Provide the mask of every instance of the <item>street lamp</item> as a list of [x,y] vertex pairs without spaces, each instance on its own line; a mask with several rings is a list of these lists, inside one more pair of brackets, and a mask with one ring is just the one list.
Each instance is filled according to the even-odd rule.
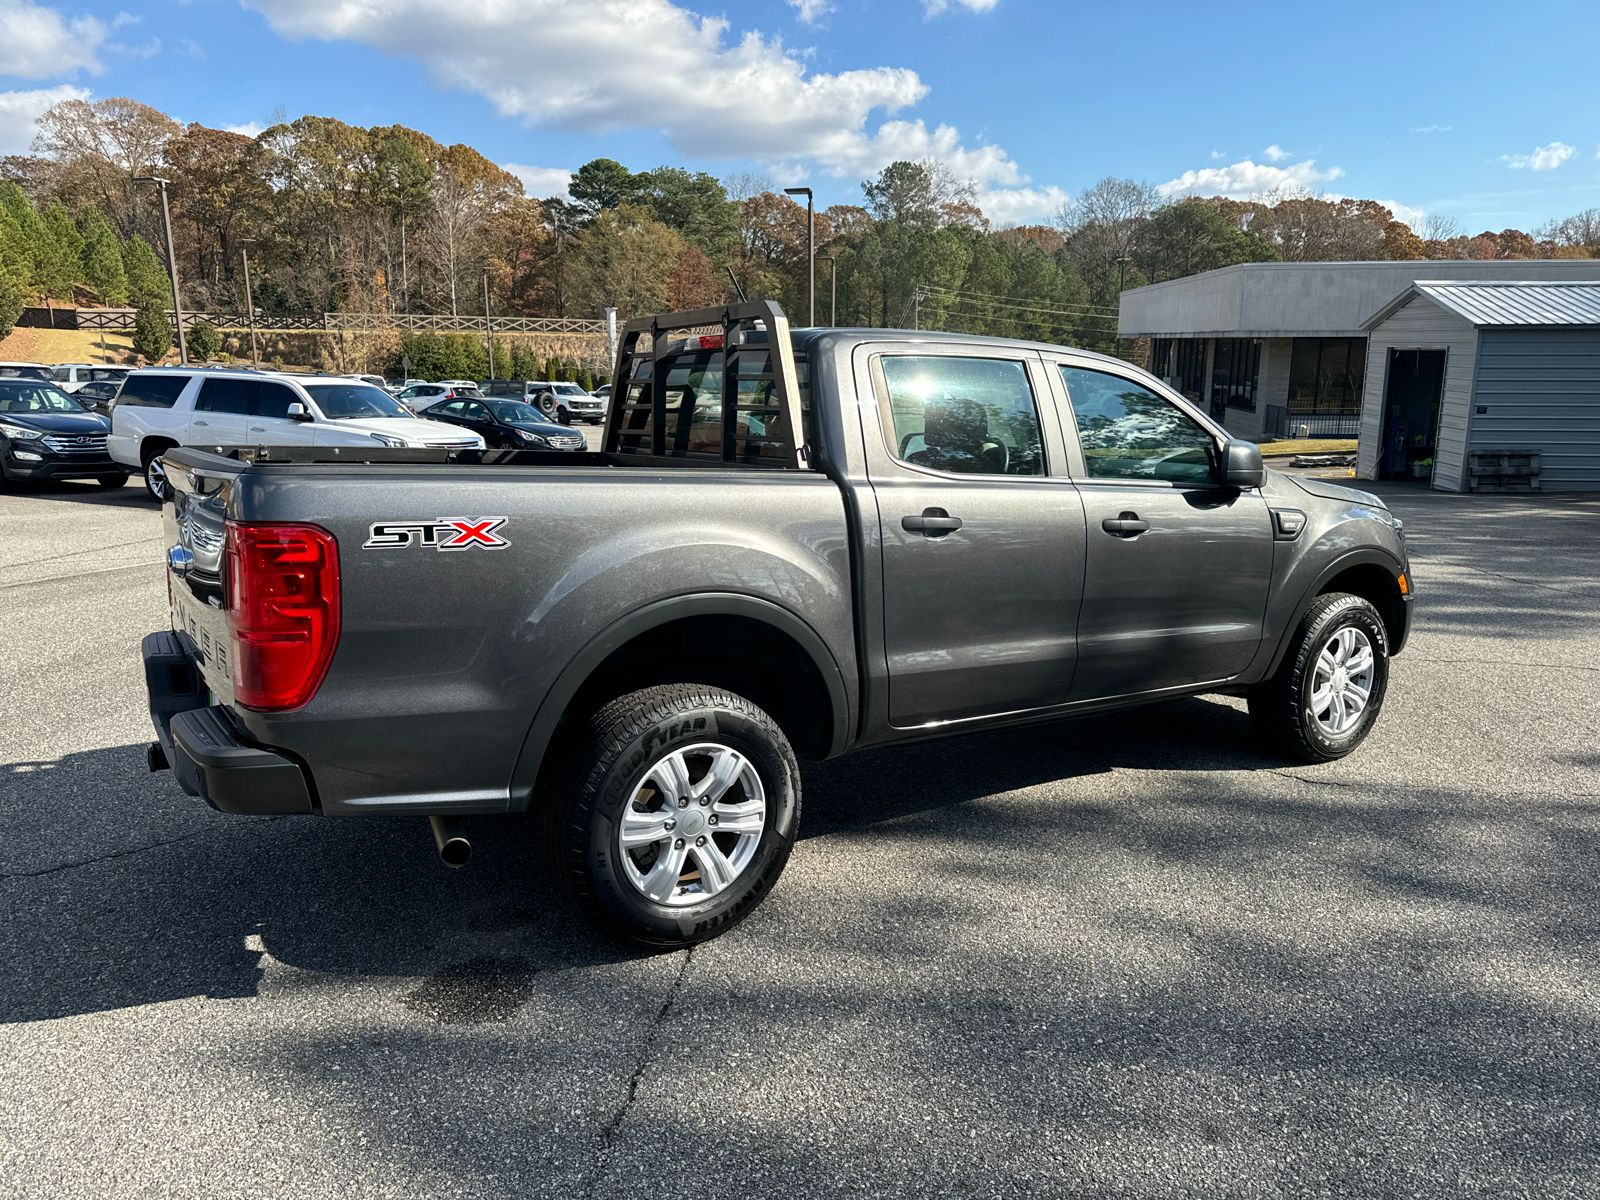
[[837,288],[837,254],[831,256],[827,256],[819,260],[830,264],[830,327],[837,327],[836,312]]
[[248,241],[241,241],[241,254],[246,295],[248,320],[250,332],[252,352],[252,365],[259,368],[259,359],[256,326],[248,254]]
[[183,316],[179,294],[179,285],[171,227],[167,193],[168,179],[154,176],[134,177],[134,182],[149,182],[159,184],[161,195],[169,271],[173,295],[174,313],[181,364],[188,365]]
[[814,200],[812,188],[807,187],[784,188],[785,193],[789,195],[805,195],[807,199],[808,233],[809,325],[815,327],[815,261],[814,220]]

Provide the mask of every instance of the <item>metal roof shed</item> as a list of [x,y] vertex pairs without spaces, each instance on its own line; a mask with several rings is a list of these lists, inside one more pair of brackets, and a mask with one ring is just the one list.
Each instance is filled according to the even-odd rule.
[[1369,335],[1367,379],[1382,386],[1363,408],[1358,474],[1367,479],[1394,473],[1397,465],[1396,417],[1402,413],[1406,371],[1416,371],[1434,355],[1443,355],[1433,447],[1432,486],[1448,491],[1467,487],[1467,455],[1473,451],[1525,448],[1541,451],[1541,486],[1547,490],[1600,490],[1600,282],[1469,280],[1418,280],[1362,324]]

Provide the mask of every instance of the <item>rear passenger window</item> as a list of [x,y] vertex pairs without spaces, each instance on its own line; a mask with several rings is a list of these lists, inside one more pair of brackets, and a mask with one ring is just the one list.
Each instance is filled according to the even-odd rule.
[[292,403],[303,402],[295,392],[285,385],[267,381],[263,381],[258,384],[250,415],[265,418],[288,419],[288,406]]
[[135,373],[128,377],[121,390],[118,400],[118,406],[171,408],[192,377],[181,375],[147,375]]
[[1039,416],[1024,362],[961,356],[884,356],[879,360],[887,388],[895,457],[910,464],[959,474],[1040,476],[1047,473]]
[[1068,392],[1089,477],[1165,481],[1181,483],[1210,483],[1216,444],[1211,434],[1166,398],[1126,378],[1099,371],[1061,365],[1060,370]]
[[248,412],[250,396],[254,381],[245,379],[223,378],[206,378],[195,404],[195,410],[243,415]]

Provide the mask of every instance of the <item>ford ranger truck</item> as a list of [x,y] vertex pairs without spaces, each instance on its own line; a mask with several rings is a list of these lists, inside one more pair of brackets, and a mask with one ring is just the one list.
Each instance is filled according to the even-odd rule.
[[595,453],[295,446],[239,448],[227,456],[176,447],[162,457],[171,624],[142,645],[154,725],[151,769],[171,767],[183,788],[228,814],[426,815],[447,863],[471,853],[461,817],[498,814],[531,820],[576,907],[602,926],[644,947],[679,948],[728,930],[775,886],[799,830],[802,760],[1220,692],[1246,697],[1256,731],[1279,755],[1314,763],[1349,755],[1371,731],[1409,628],[1413,590],[1400,521],[1369,493],[1264,470],[1260,454],[1146,372],[1113,358],[1058,346],[925,331],[790,328],[778,306],[763,301],[631,321],[618,344],[616,400]]

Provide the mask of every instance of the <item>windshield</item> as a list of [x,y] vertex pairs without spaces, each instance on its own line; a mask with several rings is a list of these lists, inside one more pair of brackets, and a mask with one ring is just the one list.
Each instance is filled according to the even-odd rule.
[[499,421],[509,424],[559,424],[529,404],[513,401],[493,401],[488,403]]
[[50,384],[9,380],[0,380],[0,413],[18,414],[39,413],[63,413],[83,415],[86,409],[64,391]]
[[392,397],[378,388],[363,383],[306,385],[307,390],[327,418],[332,420],[395,417],[410,417],[410,413]]

